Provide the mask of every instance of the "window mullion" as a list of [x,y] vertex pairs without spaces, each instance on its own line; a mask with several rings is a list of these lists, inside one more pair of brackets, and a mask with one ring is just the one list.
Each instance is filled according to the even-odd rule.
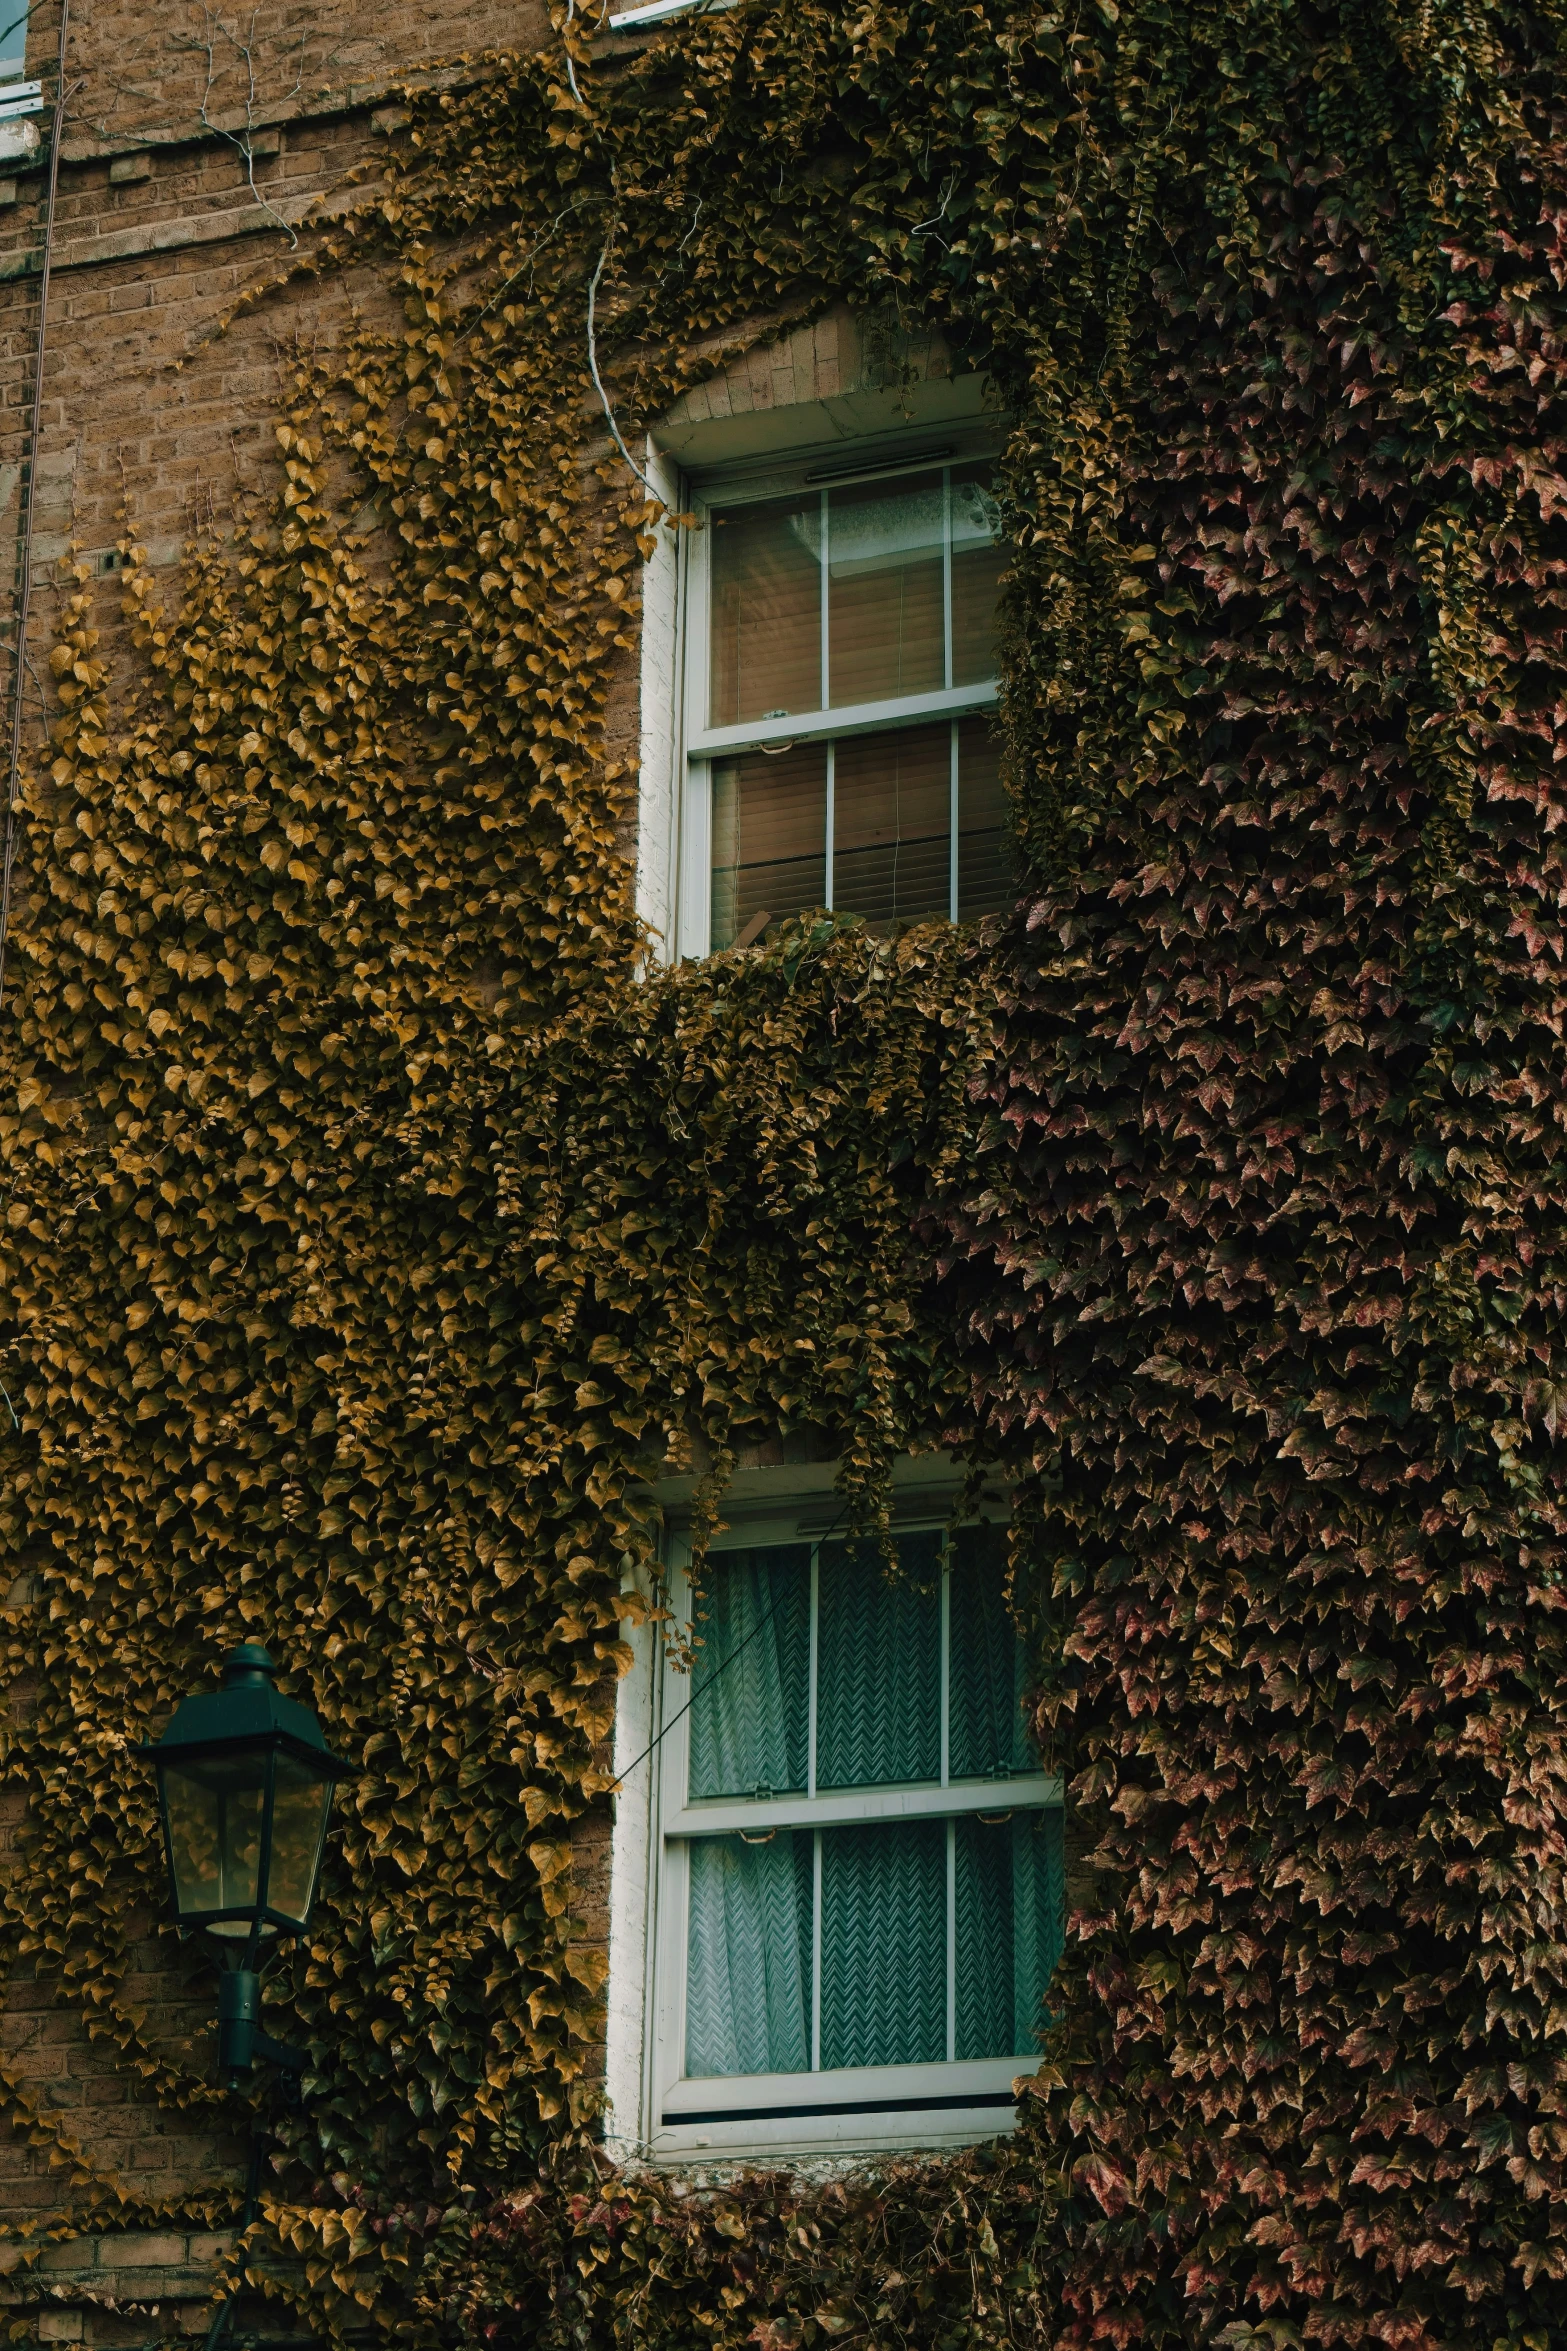
[[995,679],[947,689],[939,688],[867,704],[847,705],[722,727],[698,729],[687,744],[690,759],[702,761],[748,755],[754,751],[786,751],[800,745],[857,735],[886,735],[910,727],[922,727],[955,715],[978,715],[995,710],[1000,696]]
[[946,1823],[945,1850],[946,1896],[945,2051],[947,2063],[955,2062],[955,1978],[956,1974],[955,1897],[955,1821],[949,1817]]
[[826,744],[824,882],[824,902],[829,911],[834,907],[834,854],[836,781],[835,740],[829,739]]
[[1056,1776],[1040,1773],[1013,1777],[999,1793],[995,1780],[969,1780],[943,1789],[935,1779],[894,1789],[875,1787],[819,1792],[813,1797],[798,1794],[782,1799],[731,1798],[671,1810],[666,1816],[666,1836],[701,1837],[799,1828],[886,1824],[957,1817],[993,1809],[998,1803],[1017,1811],[1049,1810],[1061,1804],[1061,1782]]
[[940,1589],[940,1668],[941,1682],[939,1704],[940,1738],[940,1785],[945,1788],[950,1781],[950,1692],[951,1672],[950,1553],[944,1550]]
[[820,706],[824,711],[830,706],[831,689],[830,672],[830,555],[829,542],[830,520],[828,491],[824,488],[820,494],[820,568],[819,583],[820,605]]
[[822,1832],[818,1829],[813,1834],[812,1958],[811,1965],[811,2071],[821,2071],[822,1912]]
[[819,1595],[820,1545],[813,1545],[811,1551],[808,1612],[808,1711],[807,1796],[813,1799],[817,1793],[818,1667],[819,1639]]
[[944,686],[949,690],[953,684],[953,635],[952,522],[951,469],[943,467],[943,594]]

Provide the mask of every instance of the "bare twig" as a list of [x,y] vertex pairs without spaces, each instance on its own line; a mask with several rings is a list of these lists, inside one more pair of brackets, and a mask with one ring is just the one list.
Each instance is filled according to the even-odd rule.
[[476,328],[523,273],[525,268],[529,271],[529,291],[532,291],[532,272],[538,257],[554,239],[567,219],[575,212],[606,199],[599,196],[586,196],[563,208],[529,249],[515,270],[511,272],[477,313],[453,338],[453,348],[463,342]]
[[[958,174],[954,172],[942,194],[938,212],[927,220],[913,226],[908,233],[912,236],[923,235],[934,231],[940,222],[946,218],[950,204],[957,188]],[[945,241],[938,237],[936,241],[945,246]]]
[[[297,250],[300,241],[295,228],[264,198],[254,178],[254,137],[257,94],[254,54],[256,19],[259,12],[259,4],[253,8],[243,41],[204,5],[205,38],[189,44],[205,53],[208,76],[199,111],[202,125],[234,146],[244,159],[248,187],[256,203],[289,237],[292,250]],[[244,65],[247,80],[244,127],[237,135],[213,120],[208,108],[218,76],[215,34],[228,42]],[[295,96],[302,85],[304,34],[301,30],[298,45],[299,64],[293,89],[283,94],[285,99]]]

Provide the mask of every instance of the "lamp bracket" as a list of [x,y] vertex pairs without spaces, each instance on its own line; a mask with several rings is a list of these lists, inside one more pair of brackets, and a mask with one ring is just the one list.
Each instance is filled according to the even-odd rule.
[[297,2099],[298,2080],[308,2064],[307,2054],[270,2036],[259,2025],[260,1977],[250,1968],[230,1968],[220,1976],[218,2005],[219,2069],[235,2087],[240,2077],[250,2075],[257,2058],[273,2063],[282,2073]]
[[253,2039],[254,2054],[271,2062],[282,2070],[295,2074],[302,2074],[308,2063],[308,2054],[288,2044],[277,2040],[265,2032],[257,2030]]

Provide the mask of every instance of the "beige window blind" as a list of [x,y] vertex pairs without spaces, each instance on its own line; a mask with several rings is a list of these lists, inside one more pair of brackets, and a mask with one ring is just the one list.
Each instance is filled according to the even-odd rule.
[[[716,950],[755,933],[760,921],[820,905],[857,914],[879,931],[935,916],[964,921],[1004,906],[1012,890],[993,720],[984,713],[921,710],[995,678],[997,589],[1002,562],[988,466],[967,463],[711,510],[707,730],[767,724],[767,744],[712,758],[710,943]],[[852,728],[834,733],[833,713],[854,713]]]

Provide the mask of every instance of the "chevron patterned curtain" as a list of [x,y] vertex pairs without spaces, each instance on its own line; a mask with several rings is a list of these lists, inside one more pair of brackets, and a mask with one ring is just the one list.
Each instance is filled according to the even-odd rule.
[[697,2077],[807,2071],[811,2064],[812,1836],[782,1831],[765,1843],[749,1844],[734,1836],[693,1841],[690,1850],[686,2073]]
[[899,1578],[891,1582],[879,1554],[839,1544],[822,1545],[819,1572],[817,1786],[826,1789],[937,1779],[940,1775],[941,1545],[936,1534],[916,1534],[899,1539]]
[[961,1529],[954,1539],[950,1591],[950,1772],[953,1779],[1038,1770],[1039,1764],[1026,1731],[1023,1710],[1027,1661],[1006,1605],[1002,1538],[996,1529]]
[[702,1647],[693,1676],[690,1722],[689,1791],[693,1799],[752,1794],[761,1787],[778,1794],[803,1790],[807,1784],[810,1576],[810,1547],[797,1545],[716,1553],[711,1562],[711,1589],[703,1596]]
[[821,1545],[815,1582],[815,1791],[941,1782],[943,1609],[946,1613],[948,1774],[955,1783],[996,1778],[995,1812],[811,1828],[812,1573],[809,1544],[735,1550],[714,1556],[691,1704],[689,1792],[693,1800],[758,1794],[801,1796],[805,1822],[760,1841],[733,1834],[691,1841],[686,2053],[689,2076],[798,2072],[823,2069],[1029,2056],[1037,2050],[1045,1993],[1062,1945],[1063,1822],[1060,1810],[1008,1806],[1006,1776],[1039,1769],[1022,1723],[1023,1655],[1006,1607],[1000,1538],[979,1529],[958,1536],[943,1601],[943,1539],[935,1532],[904,1535],[894,1578],[877,1555],[843,1543]]
[[827,1831],[822,1834],[821,2062],[825,2068],[943,2060],[946,2055],[946,1826],[939,1820]]
[[1048,1981],[1061,1952],[1064,1909],[1064,1846],[1060,1811],[1020,1811],[1001,1819],[967,1818],[955,1823],[954,1885],[955,1979],[954,2055],[958,2060],[1036,2053],[1044,2017],[1043,2004]]
[[1009,2053],[1036,2055],[1047,2018],[1045,1995],[1064,1945],[1065,1901],[1064,1814],[1058,1809],[1017,1814],[1010,1825],[1013,1902],[1013,2013]]

